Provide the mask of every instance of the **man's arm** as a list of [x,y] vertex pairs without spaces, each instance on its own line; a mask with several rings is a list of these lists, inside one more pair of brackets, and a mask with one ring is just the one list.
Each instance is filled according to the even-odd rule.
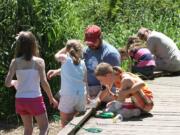
[[156,44],[157,39],[153,37],[150,37],[147,41],[147,48],[150,50],[152,54],[153,54],[157,53],[154,51],[156,51],[156,47],[157,43]]

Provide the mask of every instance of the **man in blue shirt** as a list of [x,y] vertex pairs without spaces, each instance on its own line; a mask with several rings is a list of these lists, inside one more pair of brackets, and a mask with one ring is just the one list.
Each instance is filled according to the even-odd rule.
[[[99,26],[95,25],[91,25],[87,27],[85,31],[85,36],[84,41],[87,46],[87,48],[85,48],[84,55],[85,62],[87,70],[87,75],[88,89],[88,93],[90,97],[91,98],[95,98],[99,93],[100,99],[100,100],[108,100],[107,97],[110,97],[106,95],[108,94],[106,90],[102,91],[100,90],[103,90],[101,86],[99,81],[97,80],[95,76],[94,71],[96,67],[99,63],[104,62],[108,63],[114,66],[120,66],[120,55],[116,48],[111,45],[103,40],[102,38],[102,34],[101,29]],[[106,96],[106,99],[105,98]]]

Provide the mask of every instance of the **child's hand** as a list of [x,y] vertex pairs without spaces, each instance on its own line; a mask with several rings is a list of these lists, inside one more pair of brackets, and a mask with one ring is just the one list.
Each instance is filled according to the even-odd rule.
[[106,104],[106,108],[108,108],[112,105],[113,101],[111,101]]
[[89,99],[89,102],[88,107],[91,108],[95,108],[99,105],[100,101],[100,99],[98,98],[94,98],[96,99]]
[[86,100],[87,104],[89,104],[91,100],[89,96],[86,96]]
[[57,71],[58,70],[50,70],[47,72],[47,76],[48,80],[49,80],[54,77],[58,74]]
[[94,98],[93,100],[90,100],[89,105],[88,103],[89,108],[96,108],[97,104],[97,102]]
[[15,89],[17,89],[18,83],[18,81],[16,80],[12,80],[11,82],[11,86],[15,87]]
[[52,108],[57,108],[58,106],[58,102],[54,99],[56,98],[52,98],[50,101],[50,104],[54,107]]

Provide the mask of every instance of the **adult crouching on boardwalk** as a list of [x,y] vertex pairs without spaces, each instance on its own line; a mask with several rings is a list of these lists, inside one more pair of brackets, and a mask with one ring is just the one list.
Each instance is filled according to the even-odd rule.
[[154,54],[156,63],[156,70],[168,71],[169,72],[175,73],[180,72],[180,52],[178,48],[172,39],[167,36],[164,34],[160,32],[155,31],[151,31],[150,29],[142,27],[143,28],[140,28],[137,34],[138,37],[143,40],[147,42],[147,46],[150,51]]

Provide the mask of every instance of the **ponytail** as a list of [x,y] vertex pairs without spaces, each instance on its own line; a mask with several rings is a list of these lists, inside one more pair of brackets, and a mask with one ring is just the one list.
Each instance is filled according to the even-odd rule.
[[79,57],[77,53],[72,47],[69,52],[70,55],[72,59],[74,64],[77,65],[80,63],[80,55]]

